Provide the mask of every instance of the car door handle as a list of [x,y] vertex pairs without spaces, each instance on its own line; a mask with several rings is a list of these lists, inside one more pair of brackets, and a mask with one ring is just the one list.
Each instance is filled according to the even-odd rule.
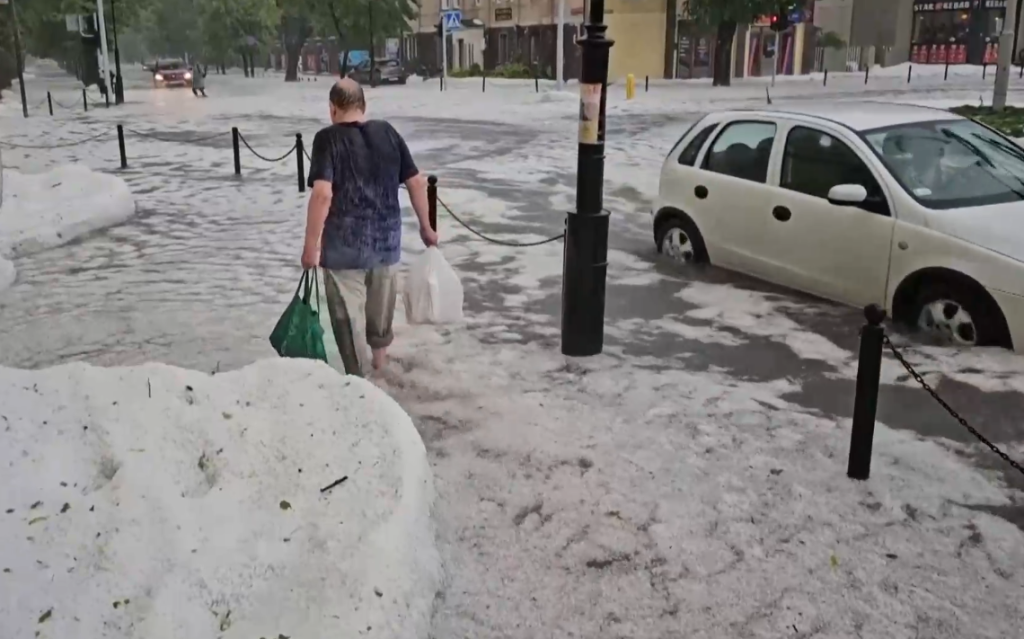
[[695,196],[699,199],[705,199],[708,195],[708,190],[704,185],[699,185],[695,187],[694,192]]
[[787,207],[781,206],[777,206],[773,208],[772,213],[775,219],[785,222],[791,219],[792,215],[791,211]]

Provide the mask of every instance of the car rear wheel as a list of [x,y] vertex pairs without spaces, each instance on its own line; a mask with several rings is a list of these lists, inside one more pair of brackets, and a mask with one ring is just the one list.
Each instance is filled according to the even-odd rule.
[[686,264],[703,263],[708,263],[708,255],[703,238],[695,224],[687,218],[674,216],[660,222],[656,230],[655,237],[658,252],[663,254],[678,262]]
[[944,343],[962,346],[989,346],[1012,347],[1005,320],[999,307],[981,287],[963,285],[957,282],[936,281],[926,284],[919,292],[909,319],[915,323],[915,328],[931,338]]

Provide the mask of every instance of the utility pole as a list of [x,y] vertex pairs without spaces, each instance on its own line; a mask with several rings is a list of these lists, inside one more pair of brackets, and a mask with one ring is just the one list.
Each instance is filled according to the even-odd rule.
[[1014,34],[1017,24],[1017,1],[1011,0],[1006,3],[1006,12],[1001,34],[999,38],[997,68],[992,104],[994,111],[1002,111],[1006,105],[1009,81],[1010,68],[1013,60],[1013,52]]
[[103,85],[108,87],[108,91],[111,90],[110,83],[110,68],[104,16],[104,4],[103,0],[96,0],[98,24],[100,38],[102,61],[102,75]]
[[372,4],[373,0],[368,0],[367,4],[368,10],[369,40],[370,72],[370,87],[376,87],[377,83],[376,79],[377,73],[374,46],[374,37]]
[[[29,118],[28,111],[26,91],[23,70],[23,61],[20,34],[20,29],[14,0],[10,0],[10,9],[12,16],[13,33],[15,53],[15,59],[19,84],[24,117]],[[5,3],[4,0],[0,0],[0,4]]]
[[114,43],[115,75],[114,86],[115,104],[119,105],[124,103],[124,93],[119,52],[117,28],[116,17],[116,0],[111,0],[111,13]]
[[615,43],[604,36],[608,26],[603,24],[605,0],[590,0],[590,10],[585,37],[577,41],[582,50],[582,66],[580,78],[580,107],[576,200],[575,210],[567,215],[564,251],[561,320],[561,353],[568,356],[590,356],[600,354],[603,349],[609,215],[603,208],[604,154],[607,78],[610,48]]
[[442,11],[440,15],[441,29],[441,54],[442,59],[441,76],[441,84],[442,90],[444,90],[446,81],[447,71],[447,29],[446,24],[445,15]]
[[558,0],[558,17],[557,21],[558,27],[556,48],[557,46],[556,62],[557,88],[560,92],[564,87],[564,30],[565,22],[564,18],[565,6],[565,0]]

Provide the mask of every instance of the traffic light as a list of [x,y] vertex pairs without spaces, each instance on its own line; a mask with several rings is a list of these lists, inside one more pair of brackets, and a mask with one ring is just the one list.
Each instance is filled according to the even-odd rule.
[[781,10],[777,13],[774,13],[769,16],[770,29],[775,32],[782,32],[787,30],[790,26],[789,15],[786,11]]

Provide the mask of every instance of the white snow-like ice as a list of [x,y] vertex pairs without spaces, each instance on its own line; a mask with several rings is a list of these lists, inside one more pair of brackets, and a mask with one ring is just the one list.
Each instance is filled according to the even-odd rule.
[[[75,364],[40,371],[0,370],[0,636],[165,639],[253,639],[260,636],[425,638],[440,573],[430,516],[434,492],[423,444],[407,414],[388,395],[361,379],[341,376],[323,364],[292,360],[266,360],[234,372],[212,375],[159,365],[107,369]],[[349,479],[323,494],[320,490],[346,475]]]
[[65,165],[45,172],[30,174],[11,169],[3,169],[3,198],[0,204],[0,291],[14,281],[14,267],[3,258],[29,254],[61,245],[87,233],[124,222],[136,213],[135,199],[126,183],[118,177],[98,172],[82,165]]

